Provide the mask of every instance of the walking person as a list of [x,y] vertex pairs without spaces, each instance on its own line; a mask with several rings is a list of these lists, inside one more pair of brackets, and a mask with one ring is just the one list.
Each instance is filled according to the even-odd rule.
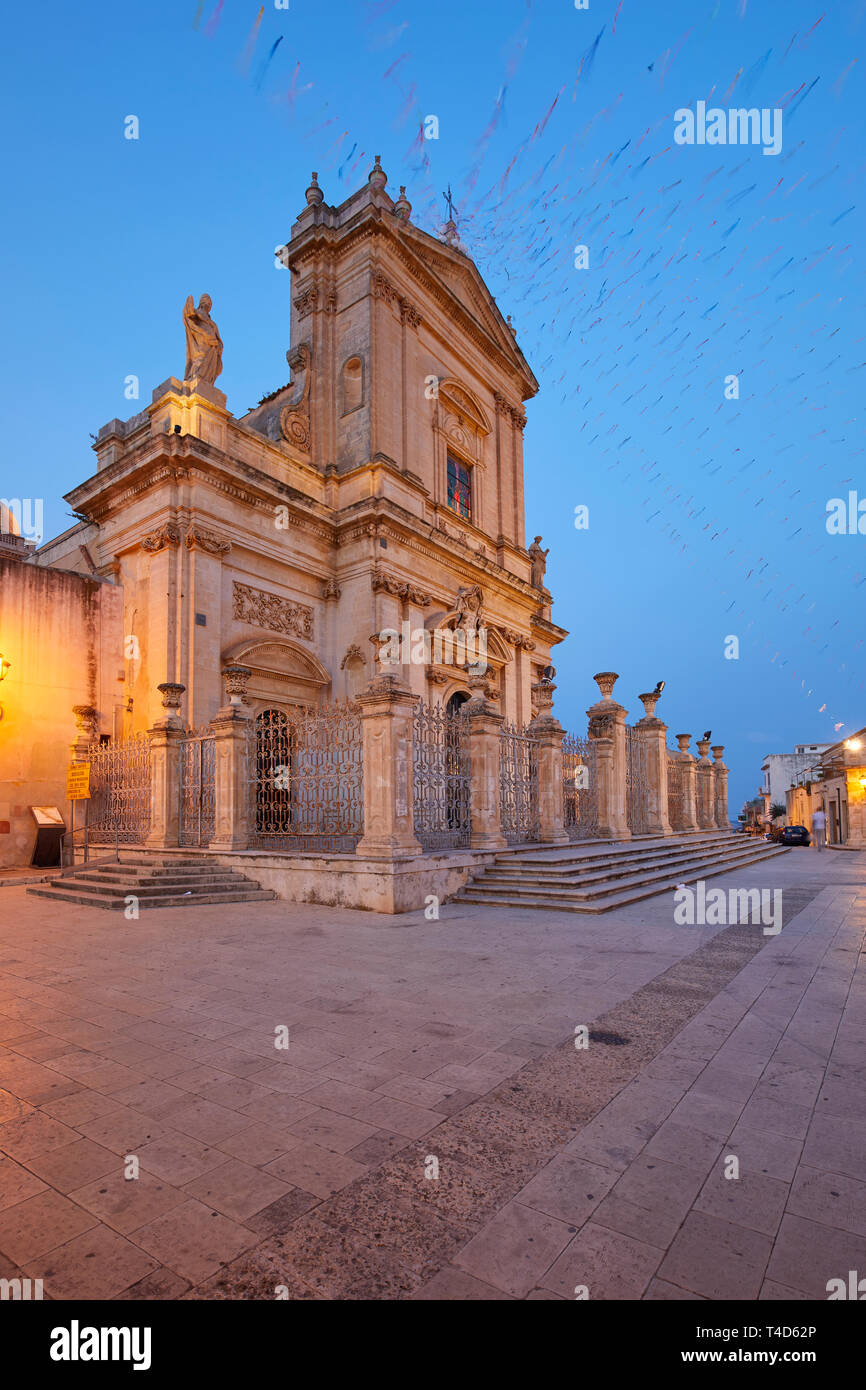
[[820,852],[824,844],[825,837],[826,817],[824,810],[820,807],[812,813],[812,832],[816,849]]

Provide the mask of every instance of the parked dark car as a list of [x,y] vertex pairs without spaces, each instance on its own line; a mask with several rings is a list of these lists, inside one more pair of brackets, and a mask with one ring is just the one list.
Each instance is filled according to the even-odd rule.
[[781,838],[782,845],[795,846],[800,845],[808,847],[811,843],[811,839],[809,831],[803,826],[798,825],[794,826],[787,826],[782,829]]

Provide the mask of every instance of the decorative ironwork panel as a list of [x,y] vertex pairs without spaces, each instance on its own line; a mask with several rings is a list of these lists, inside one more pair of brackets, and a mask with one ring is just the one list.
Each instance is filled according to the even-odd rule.
[[596,837],[598,830],[598,802],[597,749],[594,741],[567,732],[563,739],[563,794],[565,830],[571,840]]
[[208,730],[193,731],[180,742],[180,798],[179,845],[186,847],[207,847],[215,833],[215,736]]
[[648,823],[648,785],[646,761],[646,746],[640,734],[631,726],[626,725],[626,733],[627,761],[626,759],[627,823],[633,834],[646,832]]
[[151,822],[151,759],[150,742],[147,733],[141,732],[121,742],[91,743],[87,751],[87,760],[90,764],[90,798],[87,808],[87,840],[92,843],[118,842],[138,844],[143,843],[149,833]]
[[470,768],[468,720],[462,710],[421,703],[416,706],[413,722],[413,790],[415,834],[424,849],[435,849],[468,847],[470,834]]
[[686,802],[686,763],[678,757],[673,756],[668,752],[668,817],[673,831],[679,831],[684,830]]
[[502,833],[508,844],[521,844],[537,840],[539,835],[538,774],[537,741],[523,728],[503,723],[500,732],[500,814]]
[[356,707],[346,704],[315,710],[304,707],[265,710],[256,718],[248,754],[249,782],[251,798],[251,843],[260,848],[314,852],[353,852],[363,833],[363,765],[360,715]]

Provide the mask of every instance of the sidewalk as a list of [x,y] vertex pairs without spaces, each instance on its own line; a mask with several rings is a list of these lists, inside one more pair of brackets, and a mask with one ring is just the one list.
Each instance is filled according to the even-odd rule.
[[[62,910],[14,890],[4,894],[0,940],[0,1277],[43,1278],[49,1298],[275,1297],[279,1285],[293,1298],[573,1298],[580,1287],[592,1298],[826,1298],[826,1280],[866,1268],[866,1004],[857,965],[866,921],[866,871],[858,857],[797,851],[710,881],[713,887],[782,887],[785,925],[779,937],[765,937],[759,926],[675,927],[669,896],[597,918],[446,904],[438,922],[276,902],[229,910],[155,910],[128,924],[87,908]],[[575,1050],[574,1029],[591,1026],[589,1049]],[[274,1050],[274,1031],[289,1027],[289,1051]],[[722,1177],[727,1157],[739,1159],[740,1178]],[[123,1175],[130,1154],[140,1163],[137,1180]]]

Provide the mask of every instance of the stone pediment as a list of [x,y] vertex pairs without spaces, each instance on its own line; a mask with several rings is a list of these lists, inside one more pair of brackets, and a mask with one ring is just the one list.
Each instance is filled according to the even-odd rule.
[[410,226],[403,229],[402,234],[433,280],[438,282],[447,297],[458,302],[484,332],[511,361],[516,371],[527,381],[527,397],[538,391],[538,384],[510,329],[473,262],[461,252],[456,252],[438,241],[433,237]]
[[288,641],[258,641],[239,643],[223,655],[223,663],[249,666],[254,673],[286,680],[301,680],[322,686],[330,684],[330,675],[318,659],[308,652]]
[[490,434],[491,427],[485,412],[476,397],[464,386],[452,380],[447,380],[439,383],[439,402],[455,413],[461,421],[467,422],[482,434]]

